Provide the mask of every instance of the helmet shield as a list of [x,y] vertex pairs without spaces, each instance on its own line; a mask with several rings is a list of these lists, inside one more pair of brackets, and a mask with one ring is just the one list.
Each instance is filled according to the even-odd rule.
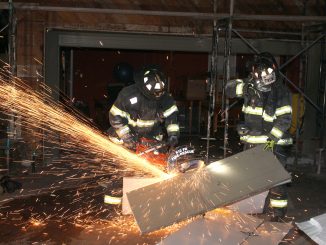
[[146,96],[152,99],[158,99],[162,97],[165,93],[166,92],[167,84],[166,79],[164,75],[160,70],[156,69],[144,69],[140,71],[136,77],[136,82],[138,86],[145,96]]

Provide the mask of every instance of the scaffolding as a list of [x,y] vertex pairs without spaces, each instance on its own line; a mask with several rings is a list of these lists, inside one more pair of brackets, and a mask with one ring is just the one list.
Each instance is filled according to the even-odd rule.
[[[307,29],[307,26],[302,32],[302,41],[303,49],[298,53],[279,66],[280,74],[285,82],[294,88],[317,112],[316,133],[319,137],[319,146],[316,150],[318,151],[318,159],[319,163],[317,173],[320,173],[321,169],[321,153],[324,152],[325,146],[324,142],[326,106],[326,54],[325,50],[326,42],[326,28],[325,24],[319,24],[316,32],[320,35],[314,40],[307,39],[307,32],[312,30]],[[307,85],[307,75],[306,71],[307,67],[307,51],[316,44],[321,44],[320,69],[320,78],[318,82],[318,94],[317,103],[314,102],[309,96],[305,94],[302,88],[303,84]],[[228,18],[228,24],[225,28],[225,49],[224,54],[223,89],[225,84],[230,78],[230,68],[229,59],[231,52],[231,45],[232,33],[236,34],[253,52],[255,54],[261,53],[254,46],[235,29],[232,29],[233,7],[234,2],[231,0],[230,9],[230,14]],[[300,78],[299,84],[298,86],[294,83],[285,75],[281,72],[284,68],[298,57],[301,57]],[[230,109],[228,99],[226,98],[224,88],[222,94],[222,110],[225,114],[224,119],[224,157],[226,157],[226,151],[228,144],[228,111]],[[296,144],[295,151],[295,159],[294,164],[297,164],[299,152],[300,125],[297,124],[295,139]],[[209,153],[209,138],[207,144],[207,156]],[[300,100],[298,100],[298,108],[300,108]],[[211,130],[209,126],[207,130]],[[216,32],[215,28],[213,32]],[[214,44],[218,46],[218,43]]]
[[[210,84],[209,93],[210,97],[208,113],[207,140],[207,150],[206,155],[209,156],[209,149],[212,117],[214,116],[216,103],[217,63],[217,57],[219,38],[219,33],[224,27],[225,31],[225,40],[223,82],[224,89],[225,84],[230,78],[230,61],[232,34],[238,36],[255,54],[260,52],[240,34],[240,32],[265,33],[267,31],[255,30],[239,30],[233,29],[232,20],[243,20],[248,21],[252,20],[259,21],[272,21],[303,22],[314,21],[324,23],[326,22],[326,16],[309,16],[303,15],[299,16],[277,15],[258,15],[234,14],[234,1],[230,0],[230,9],[229,13],[218,13],[216,7],[217,0],[214,0],[214,13],[163,11],[121,9],[111,9],[68,7],[45,6],[29,4],[14,3],[10,0],[7,3],[0,3],[0,9],[7,9],[11,11],[9,27],[11,32],[9,51],[10,63],[14,72],[16,68],[15,33],[16,24],[14,17],[14,9],[30,11],[49,11],[54,12],[59,11],[85,13],[95,13],[116,14],[154,16],[177,17],[184,17],[205,20],[213,20],[213,31],[212,52],[210,72]],[[326,70],[325,65],[325,29],[324,27],[319,30],[322,34],[312,42],[302,37],[303,49],[297,54],[280,66],[280,71],[298,57],[302,58],[301,68],[304,72],[306,68],[307,62],[305,61],[306,53],[311,47],[318,43],[322,43],[321,53],[322,55],[321,59],[319,88],[321,92],[318,96],[317,104],[304,93],[303,86],[306,75],[302,72],[298,87],[294,83],[282,73],[281,74],[285,81],[293,87],[318,112],[318,123],[322,126],[319,132],[324,137],[325,131],[325,123],[319,123],[325,121],[325,106],[326,102],[325,85]],[[225,92],[223,89],[222,93],[222,111],[224,119],[224,141],[223,143],[224,157],[226,156],[228,147],[228,129],[229,123],[228,112],[231,108],[228,100],[225,96]],[[296,163],[298,156],[298,140],[300,135],[297,129],[296,138]],[[319,148],[324,149],[324,138],[320,141]],[[290,33],[272,32],[278,34],[300,35],[297,33]],[[306,27],[302,32],[303,37],[309,31]],[[226,25],[219,25],[225,21]]]

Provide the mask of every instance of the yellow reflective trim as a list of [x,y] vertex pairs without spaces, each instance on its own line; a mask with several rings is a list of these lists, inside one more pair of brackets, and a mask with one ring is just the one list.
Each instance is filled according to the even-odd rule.
[[129,117],[130,119],[130,114],[126,112],[121,110],[114,105],[113,105],[110,110],[110,113],[114,116],[120,116],[128,119]]
[[284,106],[276,109],[275,114],[277,116],[278,116],[290,113],[291,115],[292,111],[292,107],[288,105],[286,106]]
[[262,117],[264,120],[264,121],[269,122],[273,122],[276,118],[277,117],[273,116],[268,115],[264,110]]
[[241,135],[240,140],[244,141],[248,143],[257,144],[266,143],[268,138],[266,135],[257,136],[245,135],[246,136],[242,136]]
[[242,110],[245,114],[258,115],[262,115],[263,113],[263,108],[261,107],[256,107],[254,108],[250,106],[244,106],[243,105]]
[[171,124],[167,126],[167,132],[178,132],[179,130],[179,125],[177,124]]
[[116,205],[121,204],[122,200],[122,198],[120,197],[113,197],[108,195],[104,195],[104,203],[109,204],[111,204]]
[[279,208],[283,208],[287,207],[288,201],[286,200],[270,199],[270,206],[272,207]]
[[138,127],[152,127],[155,123],[157,121],[153,120],[145,120],[137,119],[136,124]]
[[110,108],[110,113],[114,116],[120,116],[127,119],[128,120],[128,124],[134,127],[151,127],[155,124],[156,120],[145,120],[137,119],[137,121],[133,120],[130,118],[130,114],[126,112],[121,110],[114,105],[113,105],[111,109]]
[[162,141],[163,139],[163,135],[162,135],[153,136],[155,137],[153,138],[159,141]]
[[280,145],[289,145],[293,144],[293,139],[292,138],[289,138],[285,139],[281,139],[275,144]]
[[275,136],[275,137],[280,138],[283,136],[283,132],[277,128],[275,127],[273,127],[270,133]]
[[166,118],[173,114],[173,113],[178,111],[178,109],[176,105],[171,106],[169,109],[168,109],[163,112],[163,116]]
[[134,127],[138,126],[137,125],[137,122],[135,121],[130,118],[128,118],[128,124]]
[[242,80],[235,80],[239,82],[238,84],[237,82],[236,89],[236,95],[238,96],[242,96],[243,94],[243,90],[244,84]]

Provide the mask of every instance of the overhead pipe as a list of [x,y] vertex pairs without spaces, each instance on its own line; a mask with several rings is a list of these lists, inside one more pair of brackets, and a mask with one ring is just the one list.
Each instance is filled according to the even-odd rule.
[[[230,14],[226,13],[216,13],[194,12],[165,11],[142,10],[126,9],[89,8],[85,7],[70,7],[48,6],[43,6],[32,4],[24,3],[20,3],[18,2],[13,4],[16,9],[35,11],[67,12],[77,12],[96,13],[111,14],[134,15],[163,16],[178,17],[188,17],[198,19],[210,20],[219,19],[229,18]],[[255,21],[259,20],[270,21],[277,21],[312,22],[317,21],[326,22],[326,16],[313,16],[291,15],[260,15],[238,14],[233,14],[233,20],[251,20]],[[0,3],[0,9],[8,9],[8,4],[4,3]]]

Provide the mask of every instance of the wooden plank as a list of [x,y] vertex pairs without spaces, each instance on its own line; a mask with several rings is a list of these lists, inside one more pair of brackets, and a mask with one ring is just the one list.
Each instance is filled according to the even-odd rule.
[[262,147],[259,146],[237,154],[222,160],[212,163],[204,168],[196,171],[178,175],[170,179],[159,182],[127,193],[128,200],[136,221],[142,233],[150,232],[171,225],[175,223],[220,207],[225,206],[262,192],[276,185],[290,180],[291,176],[271,152],[264,151]]

